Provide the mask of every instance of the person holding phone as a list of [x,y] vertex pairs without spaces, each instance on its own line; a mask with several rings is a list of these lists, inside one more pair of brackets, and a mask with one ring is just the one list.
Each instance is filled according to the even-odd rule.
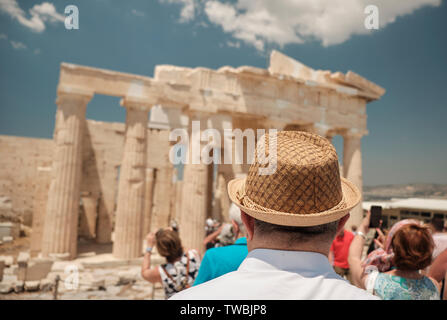
[[380,238],[384,238],[384,235],[382,229],[382,207],[380,206],[371,206],[371,215],[369,228],[375,228],[375,232],[374,237],[369,246],[367,252],[368,255],[375,250],[379,248],[377,241],[380,241],[379,237]]
[[408,219],[400,221],[393,226],[387,236],[384,243],[379,243],[380,248],[372,252],[362,263],[361,256],[366,236],[369,229],[371,212],[368,212],[361,225],[350,247],[348,260],[350,265],[352,281],[357,286],[385,300],[440,300],[440,284],[434,279],[423,275],[419,272],[431,264],[434,245],[430,230],[417,221]]

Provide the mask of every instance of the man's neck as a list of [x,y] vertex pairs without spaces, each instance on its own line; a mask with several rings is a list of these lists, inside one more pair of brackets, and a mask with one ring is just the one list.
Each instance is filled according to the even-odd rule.
[[247,246],[249,252],[255,249],[265,249],[280,250],[291,251],[310,252],[321,253],[327,257],[329,255],[330,245],[318,245],[307,243],[302,243],[298,245],[291,245],[293,246],[277,244],[262,242],[254,241],[250,241]]

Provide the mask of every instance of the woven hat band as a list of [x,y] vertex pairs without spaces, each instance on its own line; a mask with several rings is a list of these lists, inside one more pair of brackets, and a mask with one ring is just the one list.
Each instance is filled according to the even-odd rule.
[[[240,203],[244,205],[245,207],[265,213],[282,214],[287,215],[290,213],[270,209],[268,208],[263,207],[257,204],[251,199],[241,190],[241,191],[237,192],[236,198],[240,201]],[[329,211],[342,210],[346,208],[347,208],[347,204],[343,196],[339,203],[337,203],[334,207],[328,208],[325,212]]]

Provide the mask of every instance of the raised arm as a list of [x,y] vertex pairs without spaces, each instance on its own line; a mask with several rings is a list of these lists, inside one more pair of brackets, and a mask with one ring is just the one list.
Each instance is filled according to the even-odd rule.
[[151,248],[151,250],[146,250],[144,257],[142,266],[141,270],[141,274],[144,279],[152,283],[158,282],[162,281],[160,273],[158,267],[150,267],[151,265],[151,261],[152,249],[154,248],[155,244],[155,234],[156,233],[152,232],[148,234],[146,238],[147,248]]
[[428,276],[434,278],[436,281],[441,282],[444,277],[444,276],[447,271],[447,249],[444,250],[444,251],[440,253],[436,259],[435,259],[430,267],[428,274]]
[[363,272],[361,265],[361,258],[366,238],[366,235],[369,229],[370,215],[369,210],[367,214],[363,220],[359,227],[356,235],[351,243],[349,251],[348,262],[350,267],[351,277],[353,284],[360,288],[365,289],[365,285],[364,283],[366,276]]

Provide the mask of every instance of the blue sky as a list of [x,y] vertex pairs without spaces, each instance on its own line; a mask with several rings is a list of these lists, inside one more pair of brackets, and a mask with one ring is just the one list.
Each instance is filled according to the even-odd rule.
[[[56,89],[61,61],[151,76],[156,64],[169,64],[182,66],[218,68],[224,65],[235,66],[246,65],[267,68],[270,50],[276,49],[314,68],[345,72],[351,70],[388,89],[381,100],[369,104],[367,108],[369,135],[363,138],[363,176],[365,185],[412,183],[447,183],[447,108],[445,95],[447,87],[447,3],[441,0],[343,1],[344,10],[339,10],[338,0],[327,1],[327,5],[321,5],[322,1],[257,1],[239,0],[230,2],[189,0],[119,1],[106,0],[62,1],[53,2],[0,0],[0,134],[47,138],[52,138],[54,125]],[[95,96],[87,108],[87,118],[105,121],[125,121],[125,111],[114,97]],[[362,25],[365,15],[362,11],[366,4],[375,4],[379,7],[380,30],[367,31]],[[63,21],[65,5],[75,4],[79,10],[79,30],[66,30]],[[337,136],[333,142],[341,155],[342,139]]]

